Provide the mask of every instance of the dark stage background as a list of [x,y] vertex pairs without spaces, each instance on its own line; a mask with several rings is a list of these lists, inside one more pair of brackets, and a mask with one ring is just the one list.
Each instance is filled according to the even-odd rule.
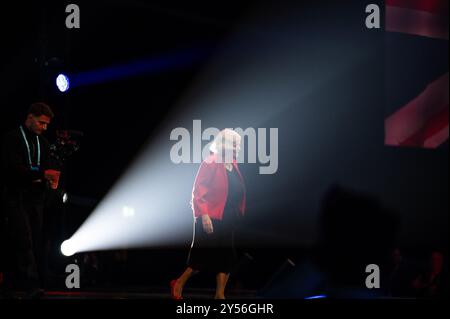
[[[239,234],[244,250],[253,257],[252,266],[241,281],[244,288],[261,288],[288,257],[298,264],[317,252],[324,231],[321,210],[327,191],[336,186],[355,194],[364,194],[382,205],[383,213],[362,211],[337,217],[335,226],[352,239],[355,246],[347,248],[351,255],[370,255],[370,250],[400,247],[414,259],[423,258],[432,249],[448,250],[448,142],[436,150],[384,146],[384,119],[386,110],[385,51],[385,31],[365,29],[365,5],[359,1],[346,2],[344,7],[333,1],[290,5],[220,2],[182,3],[138,1],[88,1],[78,3],[81,10],[81,29],[72,31],[64,27],[66,2],[28,5],[14,5],[6,10],[0,23],[2,49],[0,53],[0,98],[2,109],[1,134],[14,128],[22,121],[29,104],[37,100],[47,102],[57,114],[46,136],[53,142],[56,129],[72,129],[82,131],[81,148],[66,164],[62,183],[67,192],[78,199],[78,204],[57,205],[47,223],[57,252],[59,240],[69,238],[134,160],[143,146],[157,134],[167,134],[167,152],[173,143],[169,139],[170,128],[188,125],[196,118],[202,119],[201,111],[190,112],[180,100],[190,93],[191,85],[237,31],[258,11],[258,18],[252,27],[258,39],[277,38],[277,31],[289,29],[289,37],[274,41],[272,49],[291,43],[297,58],[293,73],[298,81],[298,99],[293,98],[288,106],[273,105],[274,113],[260,122],[258,127],[279,127],[279,171],[273,175],[259,175],[257,164],[243,164],[242,169],[248,188],[248,217]],[[87,285],[111,287],[149,285],[164,285],[182,270],[188,250],[188,243],[180,246],[94,253],[101,269]],[[62,70],[72,74],[193,49],[200,49],[200,57],[193,63],[127,78],[77,87],[64,94],[57,91],[53,83],[55,72]],[[257,124],[247,122],[248,114],[258,115],[262,112],[256,103],[250,106],[230,105],[230,120],[205,118],[204,126],[249,127]],[[69,259],[83,262],[87,258],[83,253],[67,259],[55,252],[53,258],[56,277]],[[240,52],[232,57],[245,59],[253,43],[239,43]],[[194,175],[199,164],[184,164],[173,168]],[[176,202],[189,200],[193,180],[179,181],[186,185],[186,198],[173,198]],[[191,212],[187,209],[179,214],[190,228]],[[192,285],[212,285],[213,281],[199,277]],[[167,131],[161,124],[175,115],[177,119]],[[320,84],[304,93],[309,81],[316,79]],[[275,28],[263,23],[266,16],[279,24]],[[444,43],[441,57],[448,57],[448,42]],[[396,225],[393,237],[387,229],[391,222]],[[221,106],[208,105],[208,111],[213,112]],[[366,241],[365,231],[374,237]]]

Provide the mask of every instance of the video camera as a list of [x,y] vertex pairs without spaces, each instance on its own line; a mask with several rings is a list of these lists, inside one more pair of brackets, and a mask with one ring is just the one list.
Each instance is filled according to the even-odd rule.
[[52,160],[57,167],[62,168],[64,162],[68,160],[80,147],[80,139],[83,135],[83,132],[72,130],[59,130],[55,132],[57,137],[55,143],[50,145],[50,156]]

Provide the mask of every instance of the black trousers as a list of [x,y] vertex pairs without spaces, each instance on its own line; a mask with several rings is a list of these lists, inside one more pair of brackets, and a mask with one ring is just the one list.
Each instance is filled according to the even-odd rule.
[[43,270],[41,257],[43,254],[43,232],[42,234],[44,204],[22,199],[23,200],[7,200],[4,207],[6,219],[5,220],[7,243],[6,241],[8,264],[5,276],[5,282],[8,288],[13,289],[23,289],[27,290],[42,287],[41,277]]

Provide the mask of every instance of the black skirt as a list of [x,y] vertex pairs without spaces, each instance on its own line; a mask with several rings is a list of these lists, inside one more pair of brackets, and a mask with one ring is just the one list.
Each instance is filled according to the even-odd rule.
[[213,233],[207,234],[203,229],[201,217],[195,219],[193,230],[193,240],[187,262],[188,266],[195,270],[216,273],[230,273],[236,263],[237,257],[234,240],[234,231],[239,223],[239,204],[242,199],[243,193],[243,185],[235,169],[230,173],[227,169],[228,185],[228,194],[222,220],[211,219],[213,226]]

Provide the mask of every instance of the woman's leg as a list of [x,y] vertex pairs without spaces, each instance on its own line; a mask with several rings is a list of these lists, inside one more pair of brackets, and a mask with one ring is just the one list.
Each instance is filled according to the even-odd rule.
[[225,299],[224,293],[229,276],[229,274],[220,272],[216,276],[216,288],[215,299]]
[[173,288],[175,296],[180,296],[182,295],[182,291],[184,286],[189,279],[196,271],[190,267],[187,267],[185,271],[182,274],[176,281]]

